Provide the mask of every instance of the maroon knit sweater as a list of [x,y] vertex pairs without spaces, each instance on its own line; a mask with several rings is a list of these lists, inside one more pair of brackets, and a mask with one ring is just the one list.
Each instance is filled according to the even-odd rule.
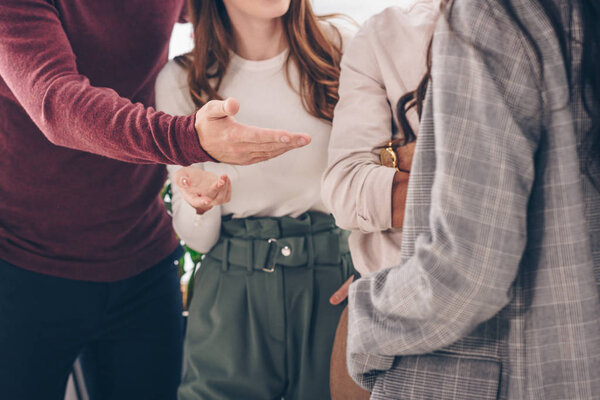
[[167,59],[170,34],[183,9],[184,0],[1,0],[0,5],[0,259],[26,269],[55,276],[88,281],[115,281],[135,275],[166,257],[177,245],[170,220],[158,195],[165,180],[165,167],[156,163],[186,165],[207,160],[208,156],[201,148],[194,129],[194,117],[172,117],[145,107],[153,104],[153,90],[155,78]]

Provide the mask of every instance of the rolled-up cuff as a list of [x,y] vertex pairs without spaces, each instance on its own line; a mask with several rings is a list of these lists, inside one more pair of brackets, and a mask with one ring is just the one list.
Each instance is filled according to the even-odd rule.
[[367,391],[372,392],[377,378],[392,367],[394,361],[394,357],[386,356],[381,356],[369,354],[356,353],[350,354],[350,351],[348,351],[347,359],[349,375],[357,384]]
[[357,192],[358,199],[356,199],[357,209],[357,225],[362,232],[373,232],[384,231],[392,228],[392,191],[393,181],[396,170],[385,166],[377,166],[370,171],[364,180],[361,190]]
[[191,164],[210,161],[215,162],[219,162],[204,150],[200,142],[195,126],[195,114],[184,117],[176,117],[176,136],[177,146],[182,156],[182,165],[186,166]]

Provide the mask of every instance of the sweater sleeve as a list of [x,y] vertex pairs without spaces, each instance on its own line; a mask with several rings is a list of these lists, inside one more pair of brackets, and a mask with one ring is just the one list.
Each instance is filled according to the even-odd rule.
[[328,167],[323,176],[322,183],[322,199],[335,217],[337,223],[341,228],[368,232],[382,231],[391,228],[391,214],[392,182],[396,170],[381,165],[375,147],[385,143],[391,139],[392,114],[383,81],[368,34],[372,26],[367,24],[358,33],[346,51],[342,60],[339,92],[340,100],[336,106],[329,148]]
[[59,19],[57,10],[45,0],[4,0],[0,6],[0,75],[25,111],[49,141],[56,145],[93,153],[132,163],[160,163],[185,165],[210,159],[200,145],[194,126],[194,115],[175,118],[119,96],[113,89],[92,86],[86,77],[78,73],[75,56]]

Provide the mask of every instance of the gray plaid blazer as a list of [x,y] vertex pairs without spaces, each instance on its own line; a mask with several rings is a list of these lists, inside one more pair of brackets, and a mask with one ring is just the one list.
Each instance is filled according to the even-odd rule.
[[[600,259],[600,196],[588,178],[580,172],[582,136],[592,126],[580,99],[581,87],[576,87],[571,98],[560,48],[548,20],[532,0],[513,0],[516,11],[539,45],[544,60],[541,68],[532,46],[498,4],[500,0],[457,0],[452,19],[458,33],[450,33],[446,21],[440,20],[433,45],[433,78],[427,97],[409,185],[403,236],[403,256],[400,265],[366,276],[352,285],[349,300],[348,364],[351,375],[377,399],[600,399],[600,308],[598,287]],[[580,64],[581,48],[577,43],[573,47],[575,75]],[[580,22],[575,14],[573,36],[581,40]],[[590,173],[600,180],[600,171],[595,167]],[[568,0],[555,0],[559,6]]]

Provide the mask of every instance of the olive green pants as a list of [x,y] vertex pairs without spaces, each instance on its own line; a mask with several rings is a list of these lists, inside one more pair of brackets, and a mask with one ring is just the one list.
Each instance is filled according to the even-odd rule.
[[179,398],[183,400],[193,399],[278,400],[314,400],[329,399],[329,363],[336,326],[345,304],[332,307],[327,300],[353,272],[347,245],[347,234],[336,227],[332,217],[320,213],[308,212],[299,217],[230,219],[224,218],[220,240],[206,256],[196,276],[196,284],[190,310],[185,346],[186,371],[179,392]]

